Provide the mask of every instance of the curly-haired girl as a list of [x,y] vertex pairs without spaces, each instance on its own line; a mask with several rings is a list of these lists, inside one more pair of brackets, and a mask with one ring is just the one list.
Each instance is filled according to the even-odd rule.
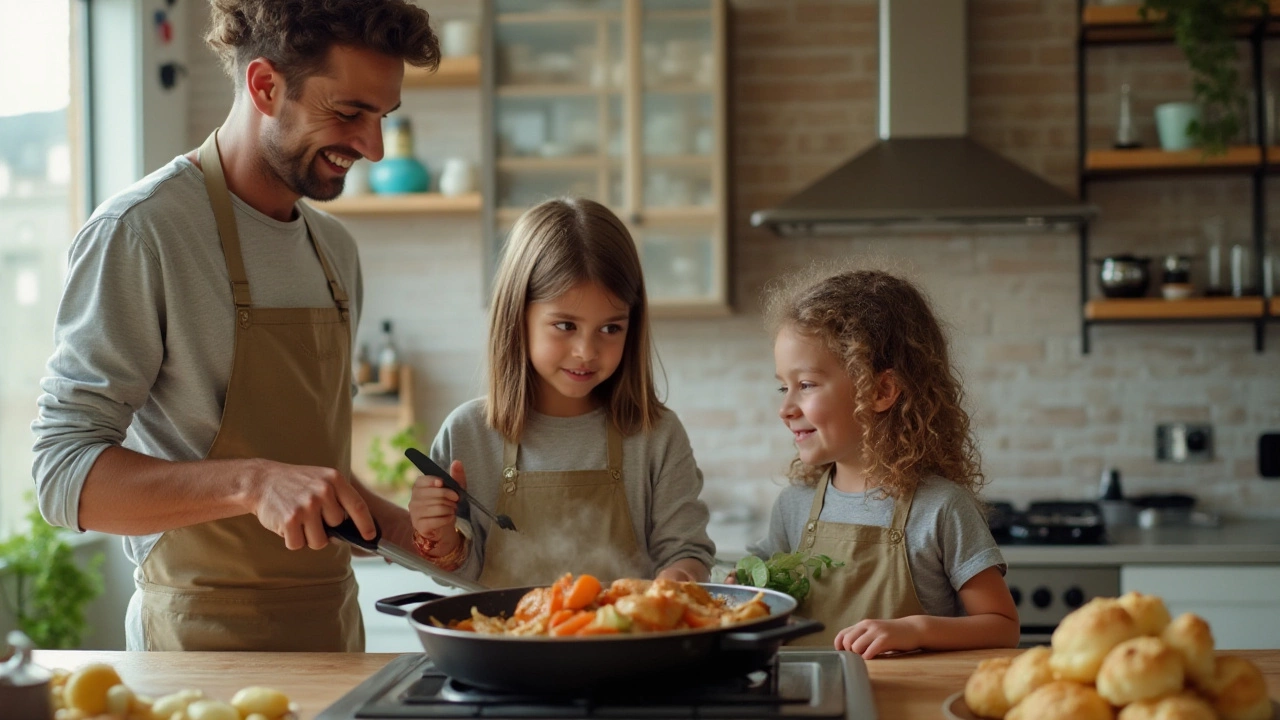
[[799,449],[789,474],[793,482],[774,503],[768,537],[749,549],[758,556],[798,551],[827,555],[843,565],[822,571],[799,611],[826,623],[827,632],[802,638],[801,644],[829,644],[870,658],[887,651],[1014,647],[1020,634],[1017,611],[1002,576],[1006,568],[975,494],[984,482],[959,381],[951,365],[945,336],[924,295],[908,281],[880,271],[851,271],[815,277],[813,271],[792,277],[771,288],[765,313],[773,335],[776,372],[782,398],[779,414]]

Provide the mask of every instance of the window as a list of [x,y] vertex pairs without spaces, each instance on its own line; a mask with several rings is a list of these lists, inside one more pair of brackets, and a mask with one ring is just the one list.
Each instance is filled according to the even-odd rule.
[[82,144],[77,141],[86,135],[79,113],[83,104],[72,89],[82,54],[78,19],[83,3],[72,0],[0,0],[0,66],[7,69],[0,73],[0,538],[8,533],[27,511],[26,494],[33,489],[31,421],[35,418],[40,379],[53,347],[54,320],[64,280],[68,246],[84,215]]

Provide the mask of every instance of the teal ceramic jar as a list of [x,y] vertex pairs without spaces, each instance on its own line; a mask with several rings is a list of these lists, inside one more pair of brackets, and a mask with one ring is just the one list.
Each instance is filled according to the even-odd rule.
[[414,155],[411,128],[407,118],[388,119],[384,132],[385,158],[371,166],[369,173],[369,186],[375,194],[398,194],[427,192],[430,185],[430,177],[426,168]]

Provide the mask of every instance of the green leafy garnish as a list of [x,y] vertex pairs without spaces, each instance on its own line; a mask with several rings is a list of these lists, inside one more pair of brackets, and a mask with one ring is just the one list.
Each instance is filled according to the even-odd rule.
[[776,590],[790,595],[801,602],[811,590],[810,578],[820,579],[824,568],[843,567],[844,563],[835,561],[831,557],[820,554],[815,555],[803,550],[791,553],[776,553],[766,561],[758,557],[749,555],[739,560],[736,566],[736,579],[739,584]]

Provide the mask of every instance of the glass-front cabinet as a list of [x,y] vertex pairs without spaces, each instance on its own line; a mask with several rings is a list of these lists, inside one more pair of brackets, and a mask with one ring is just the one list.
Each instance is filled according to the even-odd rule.
[[546,199],[568,195],[585,196],[606,204],[626,222],[639,246],[654,314],[719,314],[728,312],[726,148],[726,55],[725,0],[490,0],[489,31],[491,55],[486,129],[489,191],[485,193],[491,268],[514,220],[528,207]]

